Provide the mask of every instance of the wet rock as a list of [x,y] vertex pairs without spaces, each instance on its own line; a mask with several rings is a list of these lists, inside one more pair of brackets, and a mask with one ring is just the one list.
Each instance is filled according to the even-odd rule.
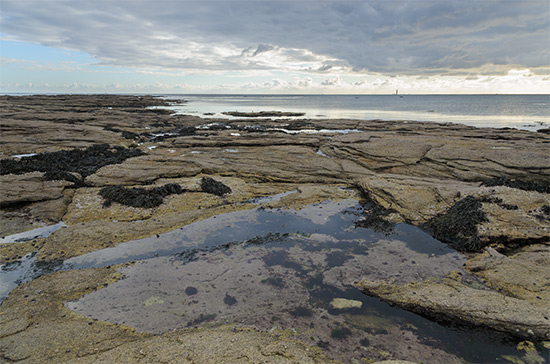
[[219,196],[223,196],[227,194],[231,193],[231,188],[227,186],[221,182],[215,180],[209,177],[203,177],[201,180],[201,188],[203,192],[214,194]]
[[128,206],[149,208],[158,206],[163,203],[163,198],[172,194],[180,194],[184,192],[180,185],[173,183],[158,187],[148,189],[140,188],[128,188],[121,186],[108,186],[101,189],[99,193],[106,201],[107,205],[112,201]]

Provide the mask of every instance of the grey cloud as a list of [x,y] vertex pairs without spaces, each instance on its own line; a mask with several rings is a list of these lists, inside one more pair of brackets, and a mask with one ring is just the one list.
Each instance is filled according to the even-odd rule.
[[[485,65],[547,69],[550,62],[549,44],[550,10],[546,1],[461,0],[409,1],[394,0],[344,1],[190,1],[139,0],[127,1],[101,0],[85,2],[62,0],[3,0],[1,17],[2,31],[21,40],[37,42],[46,45],[90,53],[103,64],[138,67],[228,69],[267,68],[262,62],[242,61],[270,51],[284,49],[287,56],[297,60],[312,61],[312,56],[303,49],[333,59],[356,70],[400,75],[468,74]],[[209,45],[222,45],[243,51],[238,54],[224,54]],[[325,64],[315,71],[326,72],[331,64]]]
[[327,71],[333,68],[334,67],[330,64],[324,64],[324,65],[318,68],[317,71],[318,71],[322,72]]

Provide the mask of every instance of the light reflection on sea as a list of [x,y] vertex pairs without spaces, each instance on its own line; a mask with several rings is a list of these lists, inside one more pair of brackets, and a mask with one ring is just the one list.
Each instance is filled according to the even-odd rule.
[[[305,116],[292,118],[329,119],[338,119],[426,121],[444,123],[448,122],[480,127],[502,128],[507,127],[533,131],[550,127],[550,97],[546,95],[407,95],[403,96],[389,95],[254,95],[165,95],[168,100],[184,99],[189,102],[170,107],[175,113],[217,118],[236,119],[232,116],[221,114],[229,111],[252,112],[268,111],[305,112]],[[282,117],[287,120],[293,117]]]

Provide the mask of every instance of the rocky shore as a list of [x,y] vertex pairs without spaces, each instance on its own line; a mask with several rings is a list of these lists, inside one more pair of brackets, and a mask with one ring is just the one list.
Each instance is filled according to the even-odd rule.
[[[0,96],[0,237],[5,237],[61,222],[65,225],[50,234],[0,242],[0,274],[18,270],[31,255],[37,273],[9,292],[0,307],[0,358],[7,362],[253,362],[302,363],[359,362],[357,358],[334,354],[339,348],[327,349],[323,340],[307,343],[288,326],[273,331],[229,323],[176,330],[159,334],[138,331],[123,324],[92,319],[66,307],[68,303],[120,281],[131,262],[110,266],[73,270],[57,269],[67,260],[136,240],[159,236],[195,223],[233,212],[267,209],[293,209],[298,213],[311,204],[356,199],[365,209],[357,226],[388,234],[399,224],[414,225],[445,244],[465,262],[455,268],[430,269],[429,254],[414,259],[426,265],[421,274],[405,276],[397,260],[392,272],[382,265],[374,273],[351,275],[352,267],[324,274],[322,281],[352,288],[442,324],[485,329],[517,341],[517,354],[502,358],[509,362],[544,363],[550,346],[550,135],[509,129],[484,129],[452,124],[383,121],[285,119],[285,112],[273,112],[273,119],[254,119],[252,115],[240,115],[243,119],[206,119],[169,113],[166,100],[149,96],[77,95],[71,96]],[[333,330],[331,339],[363,349],[362,362],[392,360],[462,362],[458,357],[427,346],[416,337],[405,347],[387,340],[371,324],[362,340],[353,338],[360,325],[351,321],[349,311],[345,322],[350,328]],[[386,253],[396,245],[388,238],[386,247],[381,241],[374,247]],[[341,266],[363,265],[360,259],[345,258]],[[234,259],[242,253],[231,247]],[[357,303],[344,301],[352,311]],[[282,281],[266,280],[276,287]],[[403,330],[394,335],[410,335]]]

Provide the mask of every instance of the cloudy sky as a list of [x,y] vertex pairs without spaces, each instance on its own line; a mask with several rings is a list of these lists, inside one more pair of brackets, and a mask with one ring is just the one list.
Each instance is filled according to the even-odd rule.
[[398,88],[402,93],[548,93],[550,89],[550,6],[547,0],[374,0],[352,1],[292,0],[223,1],[147,0],[0,0],[0,92],[110,92],[203,93],[392,93]]

